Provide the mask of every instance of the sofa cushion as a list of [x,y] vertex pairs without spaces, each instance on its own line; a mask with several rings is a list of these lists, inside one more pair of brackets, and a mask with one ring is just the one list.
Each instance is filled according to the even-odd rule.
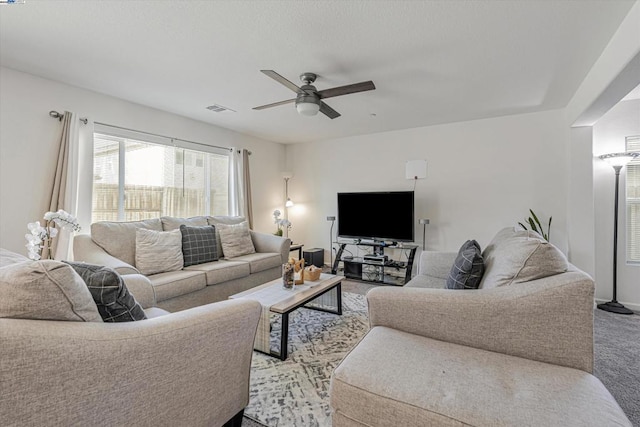
[[474,240],[467,240],[461,247],[446,280],[446,289],[477,289],[481,281],[484,270],[484,265],[479,244]]
[[136,229],[136,252],[135,256],[136,264],[136,268],[143,274],[147,275],[170,271],[175,271],[183,269],[182,238],[182,234],[180,230],[175,230],[164,232],[142,229]]
[[182,249],[185,267],[218,260],[217,243],[215,226],[210,225],[198,226],[187,226],[183,224],[179,227],[182,234]]
[[338,418],[352,420],[344,425],[458,426],[469,425],[478,426],[512,426],[535,425],[543,426],[618,425],[629,425],[624,414],[611,395],[597,378],[583,371],[440,341],[384,327],[374,327],[345,358],[335,370],[331,381],[331,406]]
[[282,266],[281,257],[280,253],[253,253],[249,254],[240,256],[229,259],[231,261],[241,261],[248,262],[250,266],[250,270],[251,274],[270,269],[276,267],[280,268]]
[[216,226],[217,243],[218,256],[221,258],[225,256],[223,250],[218,228],[217,227],[219,225],[232,225],[239,224],[245,221],[245,217],[239,216],[214,216],[212,217],[207,217],[208,224]]
[[536,233],[531,231],[510,229],[501,231],[486,249],[484,253],[485,271],[479,288],[487,289],[534,280],[566,272],[569,267],[568,261],[562,252],[553,245],[542,238]]
[[171,313],[158,307],[149,307],[151,308],[144,309],[144,311],[147,317],[147,319],[150,319],[164,316],[165,315],[166,315]]
[[187,218],[172,217],[164,216],[160,218],[162,225],[164,231],[169,231],[179,229],[181,225],[194,226],[204,226],[208,225],[208,221],[206,216],[199,216]]
[[0,318],[9,318],[97,322],[103,322],[101,317],[90,293],[82,278],[68,265],[58,261],[48,260],[19,262],[0,268]]
[[156,295],[156,301],[159,302],[199,290],[206,288],[206,278],[204,272],[196,271],[180,270],[155,274],[148,277],[152,284]]
[[90,264],[70,262],[65,262],[70,265],[80,276],[84,281],[91,294],[101,316],[104,322],[122,322],[143,320],[147,318],[144,311],[140,305],[130,293],[121,276],[111,268]]
[[220,224],[215,227],[219,232],[221,242],[224,255],[225,258],[230,259],[235,258],[242,255],[251,254],[256,252],[249,231],[248,223],[244,221],[240,223],[232,225]]
[[249,276],[251,272],[249,263],[244,261],[223,260],[190,266],[185,268],[185,271],[194,271],[206,273],[206,285],[213,285],[231,280]]
[[446,279],[430,276],[418,274],[409,281],[404,287],[411,288],[422,288],[443,289],[446,284]]
[[136,229],[140,228],[159,231],[162,231],[162,224],[160,218],[155,218],[141,221],[123,222],[99,222],[91,224],[91,235],[93,241],[111,255],[133,266],[135,265]]

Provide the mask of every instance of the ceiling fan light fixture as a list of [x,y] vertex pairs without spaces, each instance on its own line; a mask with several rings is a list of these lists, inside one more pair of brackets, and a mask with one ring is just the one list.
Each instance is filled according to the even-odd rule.
[[319,112],[320,106],[319,104],[306,102],[300,102],[302,103],[297,103],[296,106],[297,111],[300,115],[309,116],[315,116]]

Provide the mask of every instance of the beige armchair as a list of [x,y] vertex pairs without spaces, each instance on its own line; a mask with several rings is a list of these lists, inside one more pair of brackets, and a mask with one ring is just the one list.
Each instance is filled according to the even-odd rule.
[[137,322],[117,323],[95,323],[10,319],[0,319],[0,423],[4,426],[86,426],[90,425],[131,426],[241,426],[243,409],[248,402],[249,378],[254,338],[261,309],[257,301],[233,300],[206,305]]
[[[483,254],[486,266],[481,289],[465,290],[442,289],[456,253],[422,252],[419,275],[403,288],[374,288],[367,295],[371,330],[333,372],[330,393],[333,427],[402,425],[406,426],[632,426],[605,386],[593,374],[593,308],[594,282],[588,275],[568,263],[559,252],[553,259],[554,249],[524,232],[505,229],[498,234]],[[567,266],[559,273],[549,269],[562,262]],[[497,285],[506,278],[514,283],[507,285]]]

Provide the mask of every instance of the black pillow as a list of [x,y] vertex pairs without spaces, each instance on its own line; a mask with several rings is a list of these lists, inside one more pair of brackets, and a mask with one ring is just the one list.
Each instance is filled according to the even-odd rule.
[[216,237],[215,226],[211,225],[203,226],[193,226],[181,225],[180,230],[182,234],[182,247],[184,263],[184,267],[218,260],[217,242]]
[[64,261],[72,267],[82,278],[86,284],[97,306],[99,312],[104,322],[123,322],[143,320],[147,318],[141,306],[129,292],[122,278],[117,272],[110,268],[102,266]]
[[459,251],[453,266],[446,281],[446,289],[477,289],[484,273],[484,264],[479,244],[474,240],[467,240],[462,246]]

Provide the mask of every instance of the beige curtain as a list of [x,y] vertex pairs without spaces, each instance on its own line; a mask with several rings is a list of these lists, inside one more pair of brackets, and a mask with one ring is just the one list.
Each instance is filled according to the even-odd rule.
[[252,199],[251,190],[250,173],[249,160],[250,152],[246,149],[242,150],[243,175],[243,179],[244,207],[245,216],[248,222],[250,229],[253,229]]
[[[58,153],[55,173],[52,182],[48,211],[55,212],[60,209],[64,209],[64,204],[67,185],[67,178],[69,166],[68,158],[69,156],[71,127],[72,113],[66,111],[63,116],[62,123],[62,129],[61,136],[58,142]],[[48,259],[50,256],[49,252],[55,254],[58,239],[53,239],[51,248],[44,247],[42,255],[42,259]]]
[[63,208],[64,203],[68,168],[68,153],[70,149],[71,117],[73,113],[65,112],[62,121],[62,132],[58,144],[58,152],[56,168],[52,184],[50,200],[48,210],[54,212]]

